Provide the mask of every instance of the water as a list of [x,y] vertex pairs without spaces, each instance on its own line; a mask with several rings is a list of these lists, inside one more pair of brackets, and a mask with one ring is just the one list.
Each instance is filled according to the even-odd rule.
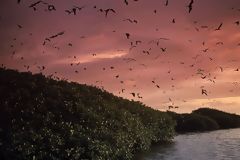
[[233,129],[229,130],[220,130],[211,132],[199,133],[188,134],[180,135],[176,136],[173,143],[154,147],[152,148],[151,152],[140,156],[140,157],[136,159],[145,160],[240,160],[240,129]]

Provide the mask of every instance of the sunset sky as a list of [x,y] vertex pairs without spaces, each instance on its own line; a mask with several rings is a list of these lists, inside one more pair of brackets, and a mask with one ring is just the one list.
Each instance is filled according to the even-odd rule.
[[[19,4],[16,0],[0,0],[0,63],[8,68],[37,73],[41,72],[46,75],[51,75],[77,82],[101,87],[117,96],[140,101],[147,105],[160,110],[166,110],[171,105],[175,107],[172,111],[179,112],[189,112],[200,107],[208,107],[215,108],[240,115],[240,0],[194,0],[190,14],[188,6],[192,0],[168,0],[168,6],[165,0],[128,0],[128,6],[121,0],[44,0],[32,7],[28,7],[39,0],[21,0]],[[66,10],[71,11],[76,6],[83,9],[76,8],[76,15],[72,12],[68,14]],[[116,13],[109,11],[106,18],[105,13],[106,9],[113,9]],[[62,33],[54,38],[49,37]],[[51,10],[53,4],[56,10]],[[130,34],[128,40],[126,33]],[[136,93],[135,97],[130,93]],[[202,94],[203,90],[207,94]]]

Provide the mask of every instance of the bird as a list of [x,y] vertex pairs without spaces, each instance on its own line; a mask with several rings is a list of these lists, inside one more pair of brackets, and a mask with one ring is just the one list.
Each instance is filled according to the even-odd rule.
[[129,33],[125,33],[125,34],[128,40],[130,38],[130,34]]
[[203,89],[202,90],[202,96],[203,94],[207,96],[208,94],[207,95],[207,90]]
[[68,12],[66,13],[71,14],[71,11],[69,10],[65,10],[65,12]]
[[146,50],[143,50],[142,52],[147,54],[150,55],[150,52]]
[[168,2],[169,4],[168,0],[166,0],[165,5],[166,6],[168,6]]
[[172,21],[172,23],[175,23],[175,18],[173,18]]
[[159,48],[163,51],[161,52],[165,52],[166,50],[166,48]]
[[239,21],[233,22],[237,25],[239,25],[240,23]]
[[192,10],[192,8],[194,1],[195,0],[191,0],[188,6],[187,5],[188,9],[189,14]]
[[22,25],[18,25],[20,24],[17,25],[19,29],[22,29],[23,28]]
[[208,76],[205,76],[207,75],[203,76],[200,78],[204,79]]
[[84,8],[86,7],[84,6],[81,7],[75,6],[73,8],[69,10],[65,10],[65,12],[67,12],[69,14],[73,13],[73,15],[76,15],[78,10],[79,11],[80,11]]
[[219,69],[220,67],[221,72],[223,72],[223,69],[220,65]]
[[136,59],[132,58],[124,58],[122,59],[128,63],[134,61],[136,61]]
[[210,48],[206,48],[206,49],[201,50],[206,53],[209,49]]
[[129,94],[132,94],[133,97],[135,97],[135,93],[133,92]]
[[50,11],[54,11],[52,10],[56,11],[56,9],[54,5],[48,5],[48,10]]
[[107,17],[107,16],[110,11],[114,13],[115,13],[117,12],[113,9],[110,8],[103,11],[105,11],[105,17]]
[[136,43],[134,44],[138,45],[138,43],[142,43],[142,41],[138,40],[134,42]]
[[225,43],[221,42],[217,42],[216,45],[223,45]]
[[137,97],[140,99],[141,99],[144,97],[140,96],[140,93],[137,93]]
[[49,37],[49,39],[52,39],[64,34],[66,32],[63,31],[61,32],[60,32],[56,34]]
[[168,110],[175,108],[171,105],[169,107],[168,105]]
[[133,19],[133,20],[129,18],[122,20],[124,21],[128,21],[128,22],[137,24],[139,22],[137,20]]
[[34,3],[32,3],[29,7],[29,8],[33,8],[34,12],[35,11],[37,10],[36,6],[44,1],[41,0],[39,1],[38,1]]
[[20,4],[21,0],[17,0],[17,3]]
[[223,24],[224,23],[220,23],[220,26],[219,24],[218,28],[215,29],[215,31],[221,30],[221,28]]
[[128,5],[128,1],[126,0],[124,0],[124,2],[127,6]]

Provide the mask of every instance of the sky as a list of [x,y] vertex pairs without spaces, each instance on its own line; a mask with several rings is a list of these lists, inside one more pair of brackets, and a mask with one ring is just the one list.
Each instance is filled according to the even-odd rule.
[[[37,73],[41,72],[45,75],[52,75],[55,79],[59,78],[99,87],[121,97],[141,102],[155,109],[164,111],[168,109],[177,112],[189,112],[201,107],[210,107],[233,113],[240,114],[240,58],[240,0],[193,0],[192,9],[189,14],[189,7],[191,0],[169,0],[166,6],[166,0],[128,0],[128,5],[122,0],[49,0],[41,1],[33,7],[29,7],[39,0],[20,0],[19,4],[17,0],[0,0],[0,64],[8,68]],[[109,9],[107,17],[104,13]]]

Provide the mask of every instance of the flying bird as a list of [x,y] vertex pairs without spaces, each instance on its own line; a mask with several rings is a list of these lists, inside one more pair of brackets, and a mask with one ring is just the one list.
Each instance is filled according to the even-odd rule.
[[19,29],[20,29],[24,28],[22,26],[18,24],[19,25],[17,25]]
[[129,33],[125,33],[125,34],[128,40],[130,38],[130,34]]
[[219,23],[221,24],[218,26],[219,27],[214,30],[216,31],[221,30],[223,23]]
[[33,8],[34,12],[35,11],[37,10],[36,6],[44,1],[39,0],[41,1],[38,1],[34,3],[32,3],[29,7],[29,8]]
[[194,1],[195,0],[191,0],[188,6],[187,5],[188,9],[189,14],[192,10],[193,5]]
[[168,0],[166,0],[165,5],[166,6],[168,6],[168,2],[169,4]]
[[165,52],[166,50],[166,48],[159,48],[163,51],[161,52]]
[[79,11],[80,11],[84,8],[86,7],[84,6],[81,7],[75,6],[73,8],[69,10],[65,10],[65,12],[67,12],[69,14],[73,13],[73,15],[76,15],[78,10]]
[[206,49],[201,50],[206,53],[209,49],[210,48],[206,48]]
[[136,23],[137,25],[138,21],[134,19],[135,20],[133,20],[129,18],[125,19],[122,21],[127,21],[131,23]]
[[135,97],[135,93],[131,92],[133,93],[129,93],[132,94],[133,97]]
[[203,89],[202,90],[202,95],[206,95],[207,97],[208,93],[207,95],[207,90]]
[[225,43],[221,42],[217,42],[216,45],[223,45]]
[[105,12],[105,17],[107,17],[108,13],[111,12],[116,13],[114,9],[109,9],[111,8],[104,10]]
[[54,5],[48,5],[48,11],[56,11],[56,9]]
[[239,21],[233,22],[237,25],[239,25],[240,23]]

